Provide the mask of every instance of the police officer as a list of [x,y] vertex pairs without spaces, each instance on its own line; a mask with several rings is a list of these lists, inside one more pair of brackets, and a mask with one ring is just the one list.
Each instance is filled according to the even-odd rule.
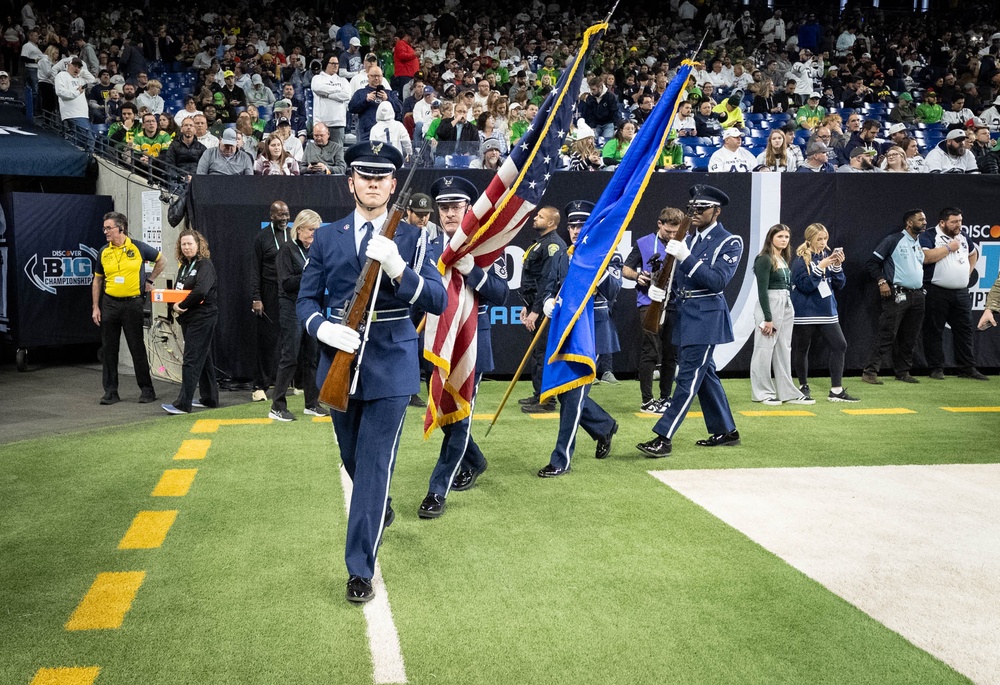
[[285,201],[277,200],[270,205],[270,225],[257,232],[253,244],[253,252],[250,271],[250,286],[253,313],[258,317],[256,329],[257,359],[252,400],[256,402],[266,400],[266,390],[274,383],[279,353],[279,290],[276,265],[277,255],[282,246],[294,239],[288,228],[290,212]]
[[[487,271],[476,265],[472,255],[465,255],[452,267],[464,277],[465,287],[472,291],[478,305],[475,387],[469,415],[460,421],[442,426],[443,439],[438,460],[430,479],[428,493],[418,508],[418,516],[425,519],[438,518],[444,513],[446,499],[460,472],[464,475],[458,484],[463,490],[471,488],[477,479],[487,468],[487,461],[471,434],[471,414],[474,410],[476,394],[483,374],[493,370],[491,327],[487,303],[501,306],[505,304],[509,291],[506,280],[496,273],[492,264]],[[438,209],[441,231],[435,251],[439,254],[443,249],[445,240],[449,240],[461,226],[463,218],[479,192],[473,183],[460,177],[446,176],[435,181],[430,190]]]
[[[722,208],[730,200],[723,191],[708,185],[695,185],[690,191],[689,216],[697,234],[684,240],[669,240],[665,252],[675,257],[676,270],[673,282],[677,298],[673,339],[678,348],[678,371],[674,393],[665,411],[652,429],[657,437],[636,447],[651,458],[665,457],[671,453],[671,439],[678,429],[696,395],[699,399],[710,437],[696,442],[698,446],[711,447],[740,444],[740,439],[722,384],[716,373],[713,355],[716,345],[731,342],[734,338],[724,290],[735,273],[741,258],[743,247],[741,238],[729,233],[718,220]],[[649,291],[650,300],[663,301],[667,295],[663,290],[651,284]]]
[[[533,226],[540,236],[524,253],[520,292],[525,305],[521,312],[521,320],[529,332],[535,333],[540,318],[543,314],[544,299],[541,292],[548,263],[562,250],[566,250],[566,244],[556,231],[562,218],[559,211],[556,207],[547,206],[539,209],[534,219]],[[535,347],[531,359],[533,395],[519,400],[524,413],[547,413],[555,411],[555,399],[540,405],[539,400],[545,356],[545,338],[543,337]]]
[[[595,457],[600,460],[609,456],[613,437],[618,430],[618,423],[589,396],[591,385],[587,383],[558,395],[560,406],[559,428],[556,445],[548,464],[538,471],[538,477],[549,478],[561,476],[569,471],[578,428],[582,427],[597,443]],[[621,257],[615,253],[598,284],[594,299],[595,353],[599,355],[610,352],[608,301],[614,301],[621,287]],[[555,309],[559,290],[567,274],[571,257],[567,248],[563,248],[549,261],[543,293],[543,314],[550,318]],[[593,202],[575,201],[566,206],[567,226],[571,244],[575,244],[581,230],[594,207]],[[603,307],[603,315],[598,314],[598,306]]]
[[[436,264],[438,255],[433,246],[416,259],[421,230],[401,221],[392,240],[381,234],[388,220],[387,205],[396,185],[395,172],[403,163],[401,152],[389,145],[373,141],[353,145],[344,156],[350,171],[347,183],[356,200],[355,212],[317,231],[302,275],[296,313],[308,332],[322,343],[317,379],[322,384],[337,350],[358,354],[347,411],[333,413],[333,425],[345,469],[354,484],[348,520],[345,559],[348,571],[347,600],[361,604],[374,598],[372,579],[383,528],[393,520],[389,490],[408,399],[420,388],[418,336],[408,312],[415,305],[430,313],[440,314],[445,308],[446,296]],[[374,293],[375,308],[365,331],[364,344],[357,331],[341,323],[367,259],[377,262],[381,270]],[[323,315],[330,308],[329,319]]]

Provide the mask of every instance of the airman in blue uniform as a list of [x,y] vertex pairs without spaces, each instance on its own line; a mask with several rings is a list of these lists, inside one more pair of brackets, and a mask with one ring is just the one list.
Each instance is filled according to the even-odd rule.
[[[353,145],[344,155],[351,172],[347,183],[356,200],[355,212],[317,231],[303,271],[296,313],[310,335],[322,342],[316,383],[322,385],[337,349],[357,353],[347,411],[333,413],[332,420],[343,464],[354,485],[348,518],[345,558],[348,571],[347,600],[358,604],[374,598],[372,583],[377,552],[384,529],[393,519],[389,489],[409,397],[420,389],[418,335],[408,313],[413,306],[438,315],[445,309],[446,296],[436,264],[439,255],[434,248],[418,253],[420,229],[401,221],[392,240],[381,234],[388,220],[387,203],[396,186],[395,171],[402,166],[402,154],[390,145],[373,141]],[[367,259],[380,263],[380,271],[374,295],[374,308],[362,333],[341,323]]]
[[[673,396],[663,414],[652,429],[657,437],[636,447],[650,458],[669,456],[672,448],[671,439],[678,429],[697,394],[710,437],[696,442],[698,446],[711,447],[739,444],[740,439],[722,384],[716,373],[713,355],[716,345],[730,342],[734,339],[728,306],[723,292],[736,271],[744,249],[741,238],[728,232],[718,220],[722,208],[730,200],[723,191],[708,185],[692,186],[688,212],[697,233],[683,241],[670,239],[665,251],[675,257],[676,269],[673,284],[677,299],[673,339],[678,348],[678,372]],[[652,300],[663,301],[667,293],[651,284],[649,294]]]
[[[618,429],[618,423],[588,395],[592,386],[586,384],[567,391],[558,396],[560,407],[559,427],[556,446],[550,457],[550,462],[537,472],[539,477],[548,478],[561,476],[569,471],[578,430],[581,426],[597,443],[595,457],[602,460],[610,455],[612,440]],[[615,253],[598,284],[594,300],[595,351],[597,355],[617,351],[617,338],[608,312],[608,303],[614,301],[621,288],[621,257]],[[571,257],[564,247],[549,261],[542,290],[544,316],[552,316],[559,290],[567,274]],[[592,202],[576,201],[566,206],[567,226],[571,244],[575,244],[578,236],[594,207]]]
[[[475,400],[482,374],[493,370],[491,327],[488,311],[489,304],[504,306],[509,290],[506,280],[497,274],[493,264],[486,270],[476,265],[472,255],[466,255],[452,267],[464,276],[465,287],[474,292],[478,303],[477,339],[475,385],[470,416],[454,423],[442,426],[443,440],[438,460],[430,479],[428,493],[418,508],[418,517],[427,519],[440,517],[445,512],[446,499],[451,489],[468,490],[487,467],[487,461],[471,434],[472,417],[475,407]],[[431,194],[437,206],[441,230],[434,249],[439,254],[443,249],[445,240],[450,239],[461,226],[463,218],[479,193],[474,184],[460,177],[446,176],[435,181],[431,188]]]

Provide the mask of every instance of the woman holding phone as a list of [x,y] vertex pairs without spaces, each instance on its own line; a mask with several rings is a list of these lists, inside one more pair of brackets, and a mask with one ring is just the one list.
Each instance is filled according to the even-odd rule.
[[794,309],[794,331],[792,337],[792,357],[802,393],[809,396],[808,373],[809,353],[812,342],[818,334],[826,341],[829,352],[829,367],[831,378],[831,389],[827,399],[832,402],[859,402],[858,398],[850,396],[842,385],[842,381],[847,343],[839,323],[837,303],[834,292],[843,288],[846,282],[842,268],[844,253],[842,248],[828,249],[829,233],[823,224],[815,223],[806,228],[803,244],[797,249],[791,272],[792,285],[791,298]]
[[754,348],[751,363],[751,392],[753,401],[771,405],[779,405],[785,402],[792,404],[814,404],[815,400],[801,392],[795,385],[791,377],[791,345],[794,315],[790,292],[790,228],[783,224],[776,224],[769,229],[761,251],[755,260],[753,268],[757,283],[758,299],[755,310]]

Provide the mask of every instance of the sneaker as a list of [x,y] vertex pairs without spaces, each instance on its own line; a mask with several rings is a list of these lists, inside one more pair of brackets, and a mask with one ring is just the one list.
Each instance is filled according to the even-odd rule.
[[278,410],[272,408],[267,416],[271,419],[283,422],[290,422],[296,420],[293,414],[286,409]]
[[817,402],[812,398],[804,395],[797,398],[792,399],[787,401],[788,404],[803,405],[812,405]]
[[943,369],[937,368],[933,369],[929,375],[929,378],[936,380],[945,380],[945,375]]
[[611,371],[608,371],[603,374],[601,378],[602,382],[610,384],[618,384],[619,382],[618,380]]
[[808,384],[803,384],[799,386],[801,394],[808,397],[811,397],[811,393],[810,388]]
[[298,388],[292,385],[289,389],[289,393],[296,396],[304,394],[304,390],[302,388]]
[[199,400],[192,400],[192,407],[195,408],[205,408],[205,405]]
[[151,389],[147,389],[142,391],[140,398],[138,399],[138,403],[150,403],[156,400],[156,396],[155,392]]
[[266,392],[262,389],[255,389],[252,394],[252,402],[259,402],[267,400]]
[[176,407],[172,404],[162,404],[161,406],[163,410],[170,414],[175,415],[180,415],[190,413]]
[[655,415],[662,414],[663,411],[660,407],[660,401],[656,399],[651,399],[642,403],[640,407],[640,413]]
[[780,406],[782,403],[781,399],[773,398],[768,398],[761,401],[762,404],[769,406]]
[[591,384],[594,385],[599,385],[603,382],[602,381],[600,377],[595,376]]
[[860,401],[859,399],[849,395],[846,390],[846,388],[843,388],[839,393],[835,393],[831,390],[827,399],[832,402],[844,402],[855,403]]
[[303,413],[306,415],[321,417],[329,416],[329,414],[326,410],[319,406],[313,406],[311,407],[305,407]]

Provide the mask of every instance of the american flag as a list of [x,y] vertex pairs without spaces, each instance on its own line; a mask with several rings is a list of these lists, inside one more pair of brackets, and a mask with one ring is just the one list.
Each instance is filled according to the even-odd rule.
[[424,428],[426,437],[437,427],[457,422],[469,415],[474,391],[478,298],[475,292],[466,287],[463,276],[451,267],[466,254],[471,254],[480,268],[489,269],[523,225],[538,204],[552,175],[560,164],[560,149],[570,130],[590,47],[607,27],[606,22],[589,28],[584,34],[580,50],[573,63],[565,69],[554,89],[547,96],[534,119],[485,191],[465,216],[461,227],[446,246],[440,260],[448,301],[445,312],[439,316],[428,315],[425,333],[425,357],[434,364]]

